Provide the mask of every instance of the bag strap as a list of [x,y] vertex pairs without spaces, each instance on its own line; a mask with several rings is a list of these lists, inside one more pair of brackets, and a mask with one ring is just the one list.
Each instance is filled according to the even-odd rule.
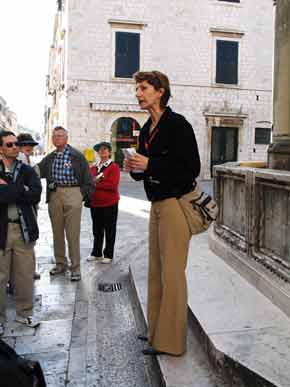
[[106,163],[102,165],[102,166],[99,170],[97,164],[96,166],[97,171],[98,169],[98,173],[100,173],[104,171],[106,169],[113,164],[113,161],[109,162],[111,163],[106,164]]

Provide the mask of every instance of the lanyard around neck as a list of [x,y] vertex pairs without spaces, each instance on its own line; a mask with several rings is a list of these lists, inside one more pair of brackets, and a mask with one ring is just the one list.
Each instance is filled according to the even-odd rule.
[[152,142],[158,133],[159,131],[159,129],[157,125],[151,132],[150,134],[149,132],[148,138],[149,139],[145,140],[145,147],[146,151],[148,150],[149,146]]

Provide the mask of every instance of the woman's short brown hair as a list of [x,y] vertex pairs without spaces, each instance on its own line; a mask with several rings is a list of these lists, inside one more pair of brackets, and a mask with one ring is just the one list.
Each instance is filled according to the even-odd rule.
[[136,83],[146,81],[156,89],[154,90],[160,90],[162,87],[164,90],[164,94],[161,96],[160,103],[162,107],[166,107],[169,99],[171,95],[169,80],[167,76],[161,72],[157,71],[143,71],[145,72],[139,71],[141,72],[136,72],[133,76],[134,79]]

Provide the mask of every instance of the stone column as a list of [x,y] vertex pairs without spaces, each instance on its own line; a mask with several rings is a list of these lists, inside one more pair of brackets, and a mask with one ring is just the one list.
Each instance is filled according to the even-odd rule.
[[273,3],[276,4],[275,29],[274,71],[274,85],[273,108],[273,143],[269,146],[268,153],[268,164],[269,168],[277,169],[290,170],[290,0],[278,0]]

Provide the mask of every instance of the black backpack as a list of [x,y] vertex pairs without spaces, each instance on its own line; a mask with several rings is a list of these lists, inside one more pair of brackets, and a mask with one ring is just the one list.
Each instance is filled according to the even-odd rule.
[[42,370],[42,369],[38,361],[33,361],[27,360],[17,354],[10,346],[0,339],[0,383],[1,387],[46,387],[46,384]]

